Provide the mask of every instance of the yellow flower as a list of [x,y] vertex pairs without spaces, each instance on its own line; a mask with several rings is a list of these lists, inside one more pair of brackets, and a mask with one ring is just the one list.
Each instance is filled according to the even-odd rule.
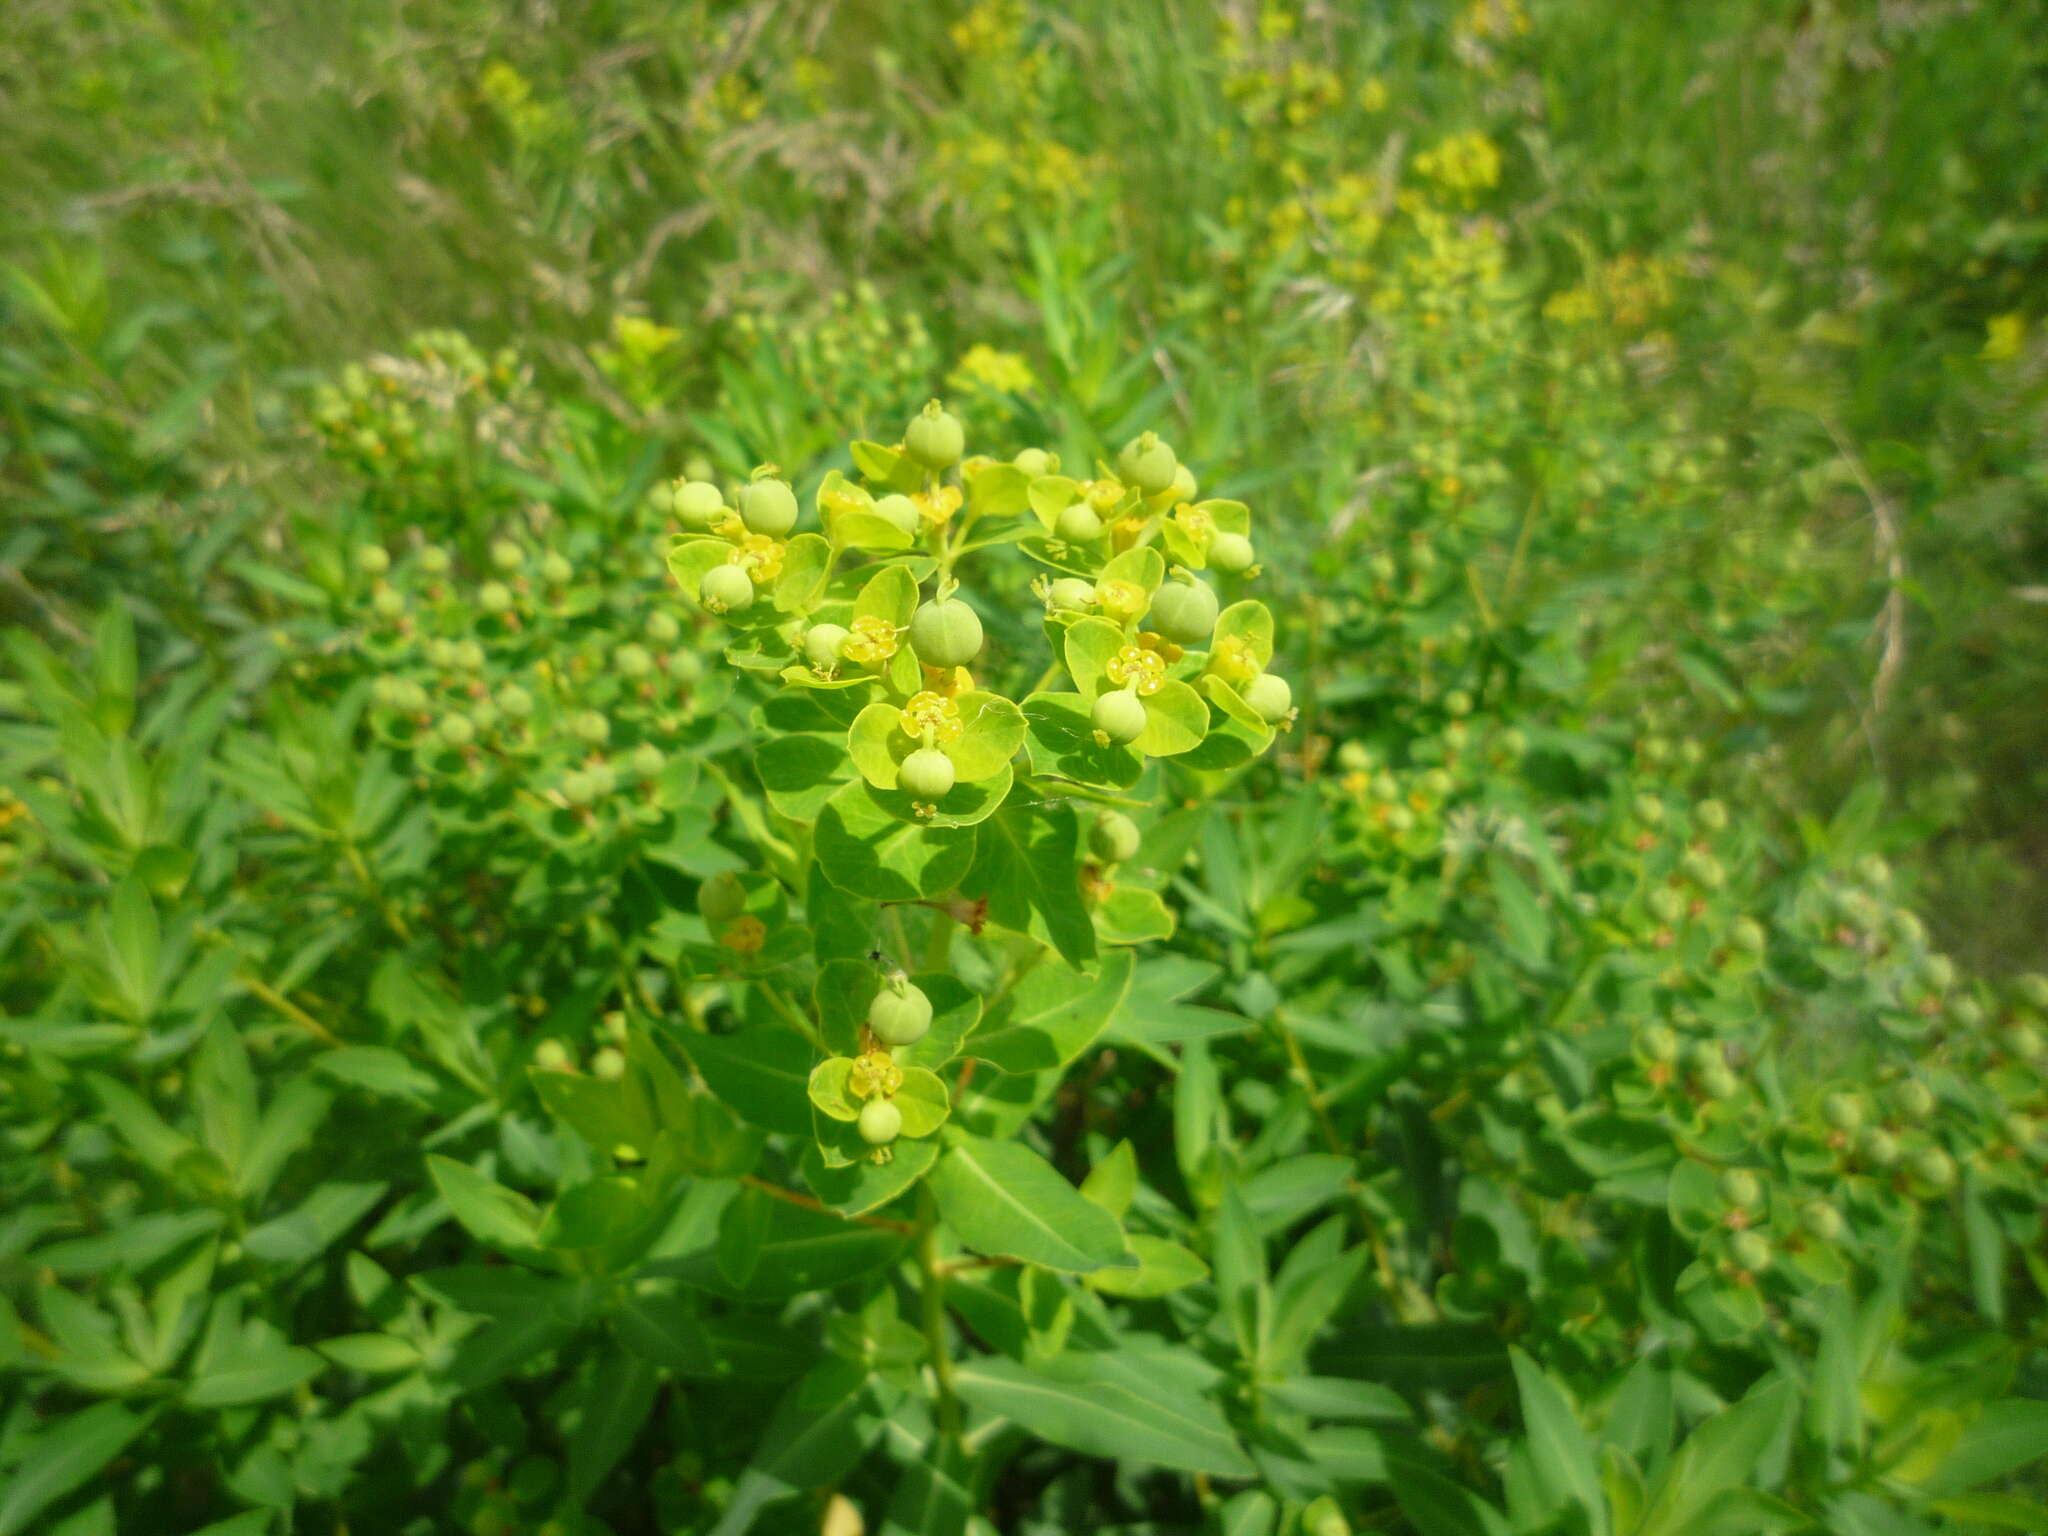
[[929,731],[935,744],[949,744],[961,735],[963,728],[958,706],[954,700],[939,693],[927,690],[917,694],[905,705],[900,714],[901,728],[907,736],[922,742]]
[[615,315],[611,327],[614,341],[625,353],[641,358],[650,358],[676,345],[681,339],[680,331],[634,315]]
[[876,1094],[891,1095],[902,1085],[903,1074],[888,1051],[877,1049],[858,1056],[849,1075],[848,1088],[855,1097],[865,1099]]
[[766,535],[748,533],[740,540],[737,563],[749,568],[756,582],[772,581],[781,574],[786,547],[782,542]]
[[1384,81],[1375,76],[1364,82],[1358,93],[1358,102],[1361,109],[1368,113],[1376,113],[1385,109],[1388,102],[1388,93]]
[[1084,496],[1091,508],[1099,514],[1108,514],[1125,496],[1125,488],[1120,482],[1113,479],[1088,482],[1082,488]]
[[1205,547],[1215,532],[1214,521],[1210,514],[1191,504],[1183,503],[1173,513],[1175,521],[1198,547]]
[[1150,596],[1140,584],[1124,579],[1115,578],[1097,583],[1095,600],[1109,617],[1124,623],[1135,619],[1149,606]]
[[759,952],[765,943],[766,929],[760,918],[750,915],[744,915],[734,921],[719,942],[739,955],[751,955]]
[[1987,321],[1987,339],[1979,356],[1988,361],[2010,361],[2020,354],[2025,339],[2026,325],[2024,317],[2016,311],[1992,317]]
[[1026,393],[1036,387],[1036,379],[1025,358],[1014,352],[1000,351],[986,344],[976,344],[960,359],[951,376],[955,388],[985,387],[992,390],[1016,394]]
[[855,617],[850,627],[850,634],[841,647],[842,655],[856,663],[869,664],[885,661],[896,653],[898,646],[898,630],[884,619],[873,615]]
[[1240,682],[1248,681],[1259,674],[1262,668],[1250,643],[1243,636],[1231,635],[1217,640],[1210,654],[1209,669],[1229,680]]
[[1140,697],[1147,697],[1157,693],[1164,684],[1166,663],[1160,654],[1137,645],[1125,645],[1111,658],[1105,669],[1107,677],[1119,687],[1131,687]]
[[962,505],[963,495],[957,486],[946,485],[929,492],[921,491],[913,493],[910,499],[917,508],[921,518],[928,525],[943,526]]

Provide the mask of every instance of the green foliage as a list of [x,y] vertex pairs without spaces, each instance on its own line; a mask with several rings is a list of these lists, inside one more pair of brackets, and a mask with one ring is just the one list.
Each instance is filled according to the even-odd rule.
[[251,11],[27,5],[0,37],[0,120],[13,151],[0,303],[0,1534],[297,1530],[1447,1533],[1609,1536],[2047,1530],[2048,1003],[2027,856],[2042,791],[2041,8],[1946,5],[1195,7],[572,8],[526,27],[462,0]]

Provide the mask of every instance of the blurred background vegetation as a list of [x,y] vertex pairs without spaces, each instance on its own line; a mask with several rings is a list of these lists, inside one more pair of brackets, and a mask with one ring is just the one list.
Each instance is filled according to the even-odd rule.
[[[1975,969],[2037,964],[2048,873],[2048,405],[2047,6],[2027,0],[1235,4],[1110,0],[1082,15],[1021,0],[921,6],[333,0],[317,7],[141,0],[11,0],[0,36],[0,620],[76,645],[106,590],[128,593],[156,669],[205,654],[217,675],[262,683],[265,562],[319,524],[338,474],[464,499],[476,442],[593,497],[701,454],[730,474],[768,457],[794,469],[940,390],[964,412],[1077,456],[1159,422],[1195,463],[1259,467],[1217,489],[1261,498],[1293,532],[1275,575],[1311,591],[1321,561],[1427,549],[1431,516],[1497,529],[1499,561],[1471,572],[1482,613],[1544,627],[1589,592],[1630,598],[1591,670],[1549,680],[1682,720],[1799,825],[1878,799],[1939,942]],[[473,389],[466,345],[458,331],[500,370]]]

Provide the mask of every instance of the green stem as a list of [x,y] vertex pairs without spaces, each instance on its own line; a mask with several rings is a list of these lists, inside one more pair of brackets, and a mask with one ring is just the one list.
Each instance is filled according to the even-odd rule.
[[928,933],[925,960],[925,971],[942,974],[949,969],[953,921],[949,913],[942,907],[934,907],[932,925]]
[[961,1414],[954,1381],[954,1369],[947,1336],[944,1291],[945,1277],[938,1253],[937,1237],[938,1215],[935,1199],[927,1185],[919,1185],[918,1260],[922,1278],[921,1293],[924,1331],[936,1389],[936,1417],[941,1434],[958,1443],[961,1433]]
[[815,1025],[797,1009],[787,997],[772,983],[765,980],[756,980],[754,984],[780,1015],[820,1050],[824,1049],[821,1038]]

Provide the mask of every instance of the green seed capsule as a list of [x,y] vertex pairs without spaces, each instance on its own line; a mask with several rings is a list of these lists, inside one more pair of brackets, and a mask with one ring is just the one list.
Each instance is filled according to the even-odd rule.
[[657,609],[649,613],[644,626],[647,637],[655,645],[665,647],[673,644],[680,638],[681,627],[677,619],[665,609]]
[[372,609],[380,617],[388,620],[398,618],[406,611],[406,603],[403,594],[393,587],[380,584],[372,594]]
[[1701,1090],[1708,1098],[1718,1101],[1724,1101],[1735,1098],[1740,1092],[1740,1082],[1731,1070],[1723,1067],[1703,1072],[1700,1077],[1699,1084]]
[[1262,673],[1247,685],[1242,696],[1249,707],[1269,724],[1277,724],[1284,720],[1292,709],[1291,688],[1285,679],[1274,673]]
[[1756,1175],[1747,1169],[1731,1168],[1723,1172],[1717,1184],[1721,1197],[1728,1206],[1740,1209],[1754,1208],[1762,1196],[1762,1186]]
[[485,582],[479,589],[477,599],[479,607],[487,614],[500,615],[510,610],[514,602],[513,594],[508,586],[500,581]]
[[916,505],[907,495],[892,493],[876,499],[873,511],[907,537],[916,538],[922,529],[922,517]]
[[1053,581],[1048,591],[1048,600],[1053,609],[1070,611],[1087,609],[1095,603],[1095,589],[1092,583],[1082,578],[1066,577]]
[[561,790],[564,797],[571,805],[585,806],[597,798],[599,791],[598,782],[587,770],[575,769],[564,774]]
[[1248,569],[1255,561],[1255,551],[1250,539],[1242,535],[1229,532],[1219,532],[1212,537],[1206,552],[1208,566],[1227,574],[1239,574]]
[[1173,486],[1179,462],[1172,448],[1154,433],[1146,432],[1125,445],[1119,454],[1117,463],[1118,475],[1125,483],[1134,485],[1147,497],[1156,496]]
[[718,486],[707,480],[691,480],[683,483],[675,491],[672,504],[674,514],[687,529],[700,530],[709,528],[724,512],[724,497]]
[[1958,1171],[1953,1158],[1944,1150],[1938,1147],[1927,1147],[1919,1150],[1913,1157],[1911,1171],[1920,1182],[1935,1190],[1947,1190],[1954,1182]]
[[885,984],[870,1003],[867,1018],[868,1027],[883,1044],[893,1048],[913,1045],[929,1031],[933,1013],[931,1002],[921,988],[899,976]]
[[1800,1220],[1802,1228],[1811,1236],[1824,1243],[1833,1243],[1841,1238],[1846,1228],[1846,1223],[1839,1209],[1831,1203],[1816,1200],[1808,1203],[1801,1209]]
[[558,553],[550,552],[542,559],[541,570],[542,579],[548,586],[558,588],[566,585],[573,579],[574,569],[568,560]]
[[841,649],[851,633],[845,626],[829,623],[812,625],[804,636],[805,657],[811,666],[821,672],[829,672],[837,668],[841,660]]
[[620,1080],[625,1075],[627,1063],[623,1053],[616,1048],[608,1046],[595,1053],[591,1059],[590,1070],[593,1076],[606,1080]]
[[935,399],[929,402],[907,427],[904,439],[905,450],[913,460],[928,469],[943,470],[958,462],[964,453],[964,430],[961,423]]
[[1207,641],[1212,634],[1218,617],[1219,605],[1214,590],[1200,581],[1190,578],[1165,582],[1154,595],[1146,619],[1148,626],[1170,641],[1187,646],[1197,646]]
[[891,1100],[877,1098],[870,1100],[862,1106],[857,1122],[858,1133],[867,1144],[879,1147],[891,1144],[900,1136],[902,1127],[902,1113]]
[[530,693],[518,684],[506,684],[497,691],[496,702],[504,715],[513,719],[524,719],[530,716],[534,707],[534,701]]
[[1197,495],[1198,487],[1196,478],[1188,466],[1183,463],[1177,464],[1173,482],[1169,488],[1168,495],[1173,505],[1192,502]]
[[920,748],[907,756],[898,770],[899,783],[903,790],[922,802],[935,802],[950,792],[956,782],[956,771],[952,762],[943,752],[933,748]]
[[1822,1116],[1832,1128],[1845,1132],[1851,1132],[1860,1128],[1865,1118],[1865,1106],[1863,1100],[1853,1093],[1839,1092],[1830,1094],[1822,1101]]
[[1145,706],[1135,693],[1127,689],[1104,693],[1097,698],[1091,709],[1091,724],[1114,744],[1127,745],[1143,734],[1147,724],[1147,714]]
[[948,668],[967,665],[979,654],[985,641],[980,618],[969,605],[956,597],[923,604],[914,615],[910,627],[910,640],[920,662],[929,667]]
[[1103,532],[1103,525],[1099,516],[1086,502],[1078,501],[1061,510],[1057,517],[1054,531],[1058,538],[1069,543],[1090,543],[1100,538]]
[[475,737],[475,726],[471,719],[463,713],[456,712],[443,717],[436,727],[436,733],[442,743],[453,749],[461,749],[471,744]]
[[1701,802],[1695,809],[1695,818],[1701,827],[1710,831],[1719,831],[1725,829],[1729,818],[1727,809],[1723,803],[1713,798]]
[[489,548],[490,563],[501,572],[514,572],[523,565],[525,558],[524,550],[513,540],[501,538],[492,542]]
[[1681,1045],[1677,1034],[1667,1026],[1659,1024],[1650,1026],[1644,1030],[1639,1038],[1641,1052],[1646,1059],[1654,1063],[1667,1064],[1675,1062]]
[[1760,1273],[1769,1267],[1772,1261],[1773,1253],[1770,1243],[1762,1234],[1752,1231],[1743,1231],[1735,1234],[1730,1240],[1728,1250],[1731,1263],[1740,1270],[1753,1274]]
[[2030,1023],[2022,1021],[2011,1024],[2002,1031],[2002,1038],[2007,1050],[2017,1059],[2030,1062],[2039,1060],[2044,1052],[2044,1043],[2040,1030]]
[[700,584],[699,594],[703,607],[715,614],[742,611],[750,607],[755,599],[755,590],[748,572],[737,564],[728,563],[714,567],[705,573]]
[[1895,1164],[1900,1154],[1900,1149],[1895,1138],[1887,1132],[1877,1127],[1872,1127],[1864,1131],[1858,1142],[1858,1153],[1864,1161],[1877,1168],[1887,1168]]
[[355,562],[358,569],[365,574],[374,577],[382,576],[390,569],[391,561],[388,553],[381,545],[364,545],[356,551]]
[[1028,448],[1019,452],[1012,461],[1014,466],[1033,479],[1057,472],[1058,459],[1046,450],[1038,448]]
[[1910,1123],[1922,1122],[1933,1114],[1937,1104],[1936,1096],[1926,1083],[1917,1079],[1907,1079],[1899,1082],[1892,1095],[1893,1105],[1901,1118]]
[[568,1070],[573,1065],[570,1053],[562,1042],[552,1037],[539,1042],[534,1050],[533,1065],[541,1070],[558,1072]]
[[697,894],[698,910],[708,923],[717,926],[732,922],[745,912],[747,897],[745,887],[737,874],[731,871],[721,871],[702,881]]
[[1443,696],[1443,705],[1445,712],[1455,718],[1463,717],[1471,713],[1474,705],[1471,695],[1463,689],[1452,689]]
[[630,765],[637,778],[651,779],[659,775],[665,766],[666,758],[660,748],[650,742],[643,743],[634,750],[630,760]]
[[791,487],[784,481],[772,477],[752,481],[740,491],[738,509],[742,520],[751,532],[777,538],[785,536],[794,527],[799,515],[798,503]]
[[1141,836],[1138,828],[1130,818],[1115,810],[1104,810],[1093,820],[1089,835],[1090,849],[1096,858],[1106,864],[1120,864],[1134,857],[1141,843]]
[[1747,915],[1737,917],[1730,927],[1730,942],[1732,947],[1740,952],[1751,955],[1760,955],[1766,947],[1766,935],[1762,925]]
[[644,678],[652,672],[654,667],[653,656],[639,643],[628,642],[613,652],[613,666],[620,676],[629,680]]
[[425,546],[419,552],[418,563],[422,572],[431,576],[444,575],[451,567],[451,558],[446,550],[437,546]]

